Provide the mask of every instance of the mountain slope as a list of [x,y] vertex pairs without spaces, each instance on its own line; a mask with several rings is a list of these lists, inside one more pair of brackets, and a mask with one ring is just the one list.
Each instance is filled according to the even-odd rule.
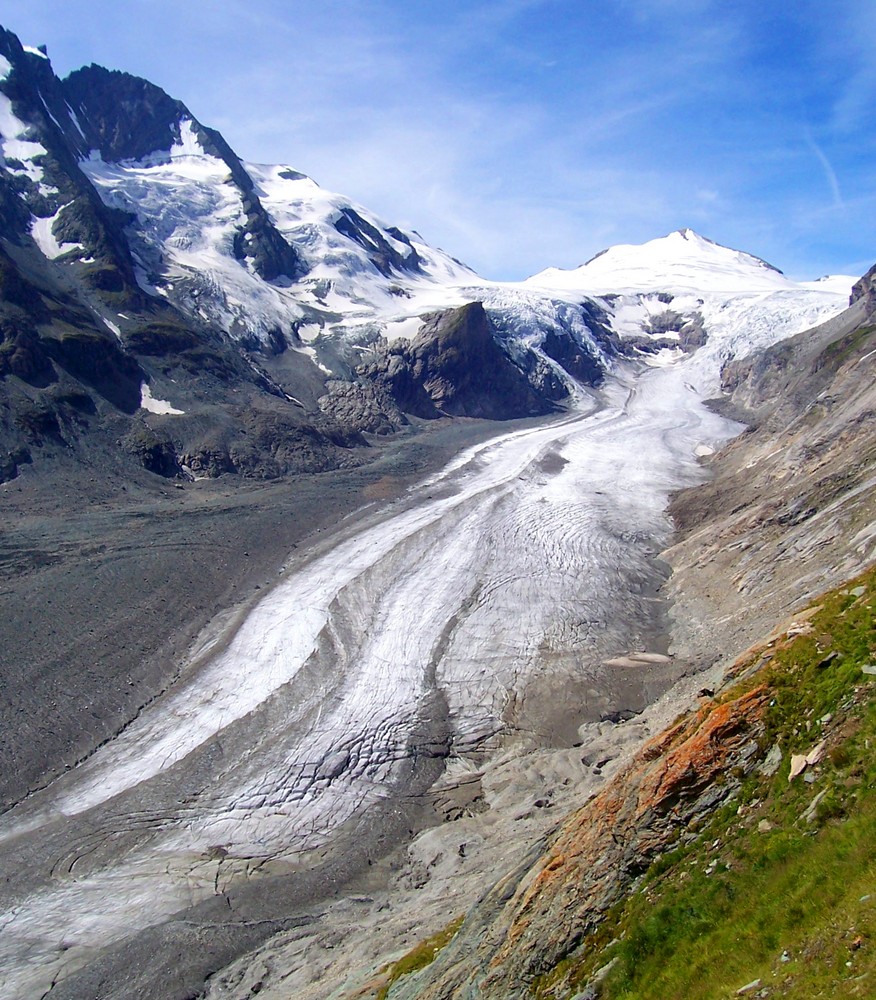
[[[147,81],[91,65],[58,80],[44,52],[23,47],[10,31],[0,33],[0,132],[3,144],[0,189],[8,294],[3,297],[5,375],[1,389],[10,401],[0,432],[5,478],[41,459],[94,461],[124,476],[146,471],[167,477],[232,473],[266,478],[355,464],[368,456],[359,430],[390,434],[404,422],[391,412],[408,406],[380,374],[399,357],[395,343],[429,336],[428,316],[482,302],[498,352],[489,352],[493,369],[478,391],[499,396],[463,411],[519,416],[546,410],[603,379],[618,359],[670,360],[705,344],[714,356],[728,356],[798,331],[838,310],[843,299],[832,286],[797,286],[762,262],[684,231],[640,247],[613,248],[575,272],[547,272],[519,285],[486,282],[456,260],[287,167],[249,165],[183,104]],[[518,404],[498,387],[512,367],[527,384]],[[88,382],[90,366],[120,375]],[[119,437],[129,442],[120,455],[107,452]],[[642,286],[617,297],[618,282]]]
[[[464,919],[449,944],[408,977],[403,962],[378,994],[396,1000],[474,995],[500,998],[668,995],[666,982],[683,982],[691,970],[661,951],[648,907],[638,903],[642,875],[655,863],[656,880],[667,867],[673,884],[654,893],[668,923],[664,938],[676,934],[692,947],[711,927],[688,929],[689,912],[671,908],[691,873],[678,862],[706,864],[719,846],[728,870],[745,869],[745,856],[733,855],[741,826],[734,818],[750,807],[763,837],[778,822],[794,826],[778,836],[751,879],[778,878],[788,836],[799,839],[802,885],[811,877],[809,837],[814,823],[824,844],[872,827],[872,803],[853,791],[861,783],[845,765],[861,748],[845,741],[872,722],[872,702],[859,681],[874,649],[871,607],[873,576],[847,583],[876,561],[876,450],[872,433],[876,356],[871,274],[857,286],[852,306],[837,319],[724,369],[724,409],[753,421],[752,428],[711,459],[714,481],[679,494],[672,505],[681,539],[663,555],[672,563],[674,653],[710,678],[719,693],[650,741],[592,802],[571,817],[515,871],[506,873]],[[787,793],[789,753],[807,754],[822,736],[837,751],[812,792]],[[744,985],[746,964],[730,958],[719,968],[706,958],[704,974],[686,983],[685,995],[707,995],[724,973]],[[798,916],[783,930],[789,943],[833,933],[807,910],[807,925]],[[800,944],[800,962],[816,980],[834,974]],[[747,954],[758,967],[777,959],[758,937]],[[818,812],[823,796],[844,787],[842,806]],[[649,984],[639,964],[652,960],[663,985]],[[721,916],[733,925],[734,957],[738,951],[735,904]],[[834,875],[842,885],[859,874],[855,865]],[[636,944],[617,945],[620,931],[638,935]],[[824,600],[818,595],[837,585],[840,589]],[[717,877],[715,859],[705,874]],[[777,625],[793,613],[797,622]]]
[[[136,476],[141,471],[176,478],[234,473],[263,479],[360,463],[369,456],[358,428],[392,432],[401,422],[369,421],[359,397],[387,391],[367,384],[367,372],[388,364],[388,346],[400,331],[413,338],[428,315],[478,300],[478,278],[462,265],[288,168],[246,166],[217,132],[202,125],[184,105],[145,80],[92,65],[58,80],[44,52],[23,47],[11,31],[0,34],[0,211],[3,221],[2,366],[0,440],[3,479],[59,461],[95,465],[110,476]],[[573,381],[530,349],[538,323],[527,328],[527,342],[490,333],[498,349],[488,353],[495,370],[480,387],[483,394],[502,384],[503,370],[529,385],[518,407],[511,396],[463,408],[512,416],[545,411],[572,389]],[[584,325],[578,324],[560,357],[589,356],[591,363],[577,368],[595,382],[604,376],[607,361]],[[339,380],[347,383],[347,408],[332,407]],[[459,290],[474,282],[474,293]]]
[[[4,480],[32,464],[39,475],[44,462],[95,466],[104,475],[129,477],[141,470],[164,476],[183,476],[183,466],[264,476],[356,463],[364,441],[346,432],[314,408],[310,415],[291,403],[258,365],[228,342],[221,331],[140,286],[141,265],[130,233],[131,215],[105,204],[83,169],[94,143],[128,152],[115,126],[54,76],[45,54],[23,48],[11,32],[0,33],[3,164],[0,168],[0,209],[3,213],[3,293],[0,303],[3,411],[0,415],[0,450]],[[134,92],[136,107],[122,100],[131,129],[142,127],[150,145],[163,126],[168,143],[173,139],[171,126],[159,118],[181,108],[141,81],[93,70],[88,76]],[[255,234],[261,217],[265,236],[252,241],[258,250],[278,241],[291,261],[295,253],[254,209],[243,217]],[[266,440],[258,454],[244,440],[254,428]],[[291,449],[278,442],[287,439],[300,445]]]
[[[791,607],[860,570],[874,554],[876,464],[874,364],[876,360],[876,311],[870,294],[872,278],[859,286],[850,309],[820,326],[723,368],[724,395],[717,405],[721,411],[747,423],[750,430],[723,450],[712,481],[674,501],[672,511],[684,537],[669,556],[681,566],[671,582],[681,634],[705,628],[721,646],[739,631],[752,642],[775,618],[775,607]],[[694,569],[688,553],[696,549],[707,564]]]

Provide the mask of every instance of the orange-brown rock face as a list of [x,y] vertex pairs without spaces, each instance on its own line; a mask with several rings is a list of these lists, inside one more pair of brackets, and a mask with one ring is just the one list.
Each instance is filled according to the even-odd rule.
[[629,886],[630,882],[677,840],[687,826],[725,800],[736,786],[731,775],[747,772],[756,765],[768,691],[762,686],[730,702],[708,705],[646,744],[627,768],[616,776],[596,798],[566,820],[547,849],[497,885],[471,913],[454,941],[420,980],[392,991],[392,997],[445,998],[468,996],[514,998],[528,996],[527,984],[577,946]]

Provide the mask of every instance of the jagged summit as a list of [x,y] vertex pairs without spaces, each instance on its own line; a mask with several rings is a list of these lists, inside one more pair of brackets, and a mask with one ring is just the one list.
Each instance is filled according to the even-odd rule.
[[159,87],[133,75],[91,64],[68,75],[62,82],[71,109],[75,111],[92,149],[99,150],[104,160],[113,161],[139,159],[159,150],[168,152],[180,138],[181,122],[193,117],[183,103],[172,98]]
[[638,245],[620,244],[602,251],[578,268],[567,270],[552,267],[529,278],[525,284],[540,288],[570,290],[575,289],[592,293],[617,291],[625,289],[679,289],[724,292],[768,291],[798,287],[774,266],[751,254],[726,247],[688,228],[682,228],[667,235]]

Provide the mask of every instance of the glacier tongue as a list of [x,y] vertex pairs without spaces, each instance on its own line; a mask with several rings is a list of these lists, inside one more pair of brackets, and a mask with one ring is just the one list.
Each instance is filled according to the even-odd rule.
[[[665,505],[669,491],[699,479],[696,451],[730,437],[735,427],[702,407],[681,365],[611,378],[598,398],[561,420],[510,433],[470,450],[405,499],[377,512],[298,563],[250,613],[234,634],[190,666],[178,685],[91,759],[2,818],[0,851],[13,850],[25,832],[32,863],[73,875],[20,890],[0,916],[4,996],[27,996],[87,962],[92,954],[220,891],[233,897],[257,866],[264,875],[326,850],[369,810],[425,792],[442,757],[484,766],[510,741],[532,747],[572,741],[578,725],[619,709],[638,711],[672,679],[640,665],[632,672],[603,663],[620,651],[650,645],[661,628],[653,594],[661,577],[651,561],[669,534]],[[61,957],[52,928],[63,922],[66,945]]]

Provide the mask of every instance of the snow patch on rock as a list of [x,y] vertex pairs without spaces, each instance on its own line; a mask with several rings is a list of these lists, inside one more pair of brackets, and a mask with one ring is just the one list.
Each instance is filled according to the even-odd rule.
[[[150,388],[146,382],[141,384],[141,408],[155,414],[166,415],[183,415],[185,411],[174,407],[171,403],[165,400],[157,399],[152,396]],[[113,329],[109,322],[105,320],[108,326]],[[118,329],[113,330],[118,334]]]
[[53,260],[64,254],[74,250],[84,252],[82,245],[77,243],[60,243],[52,232],[55,223],[66,206],[62,206],[54,215],[46,218],[33,217],[31,224],[31,236],[47,259]]

